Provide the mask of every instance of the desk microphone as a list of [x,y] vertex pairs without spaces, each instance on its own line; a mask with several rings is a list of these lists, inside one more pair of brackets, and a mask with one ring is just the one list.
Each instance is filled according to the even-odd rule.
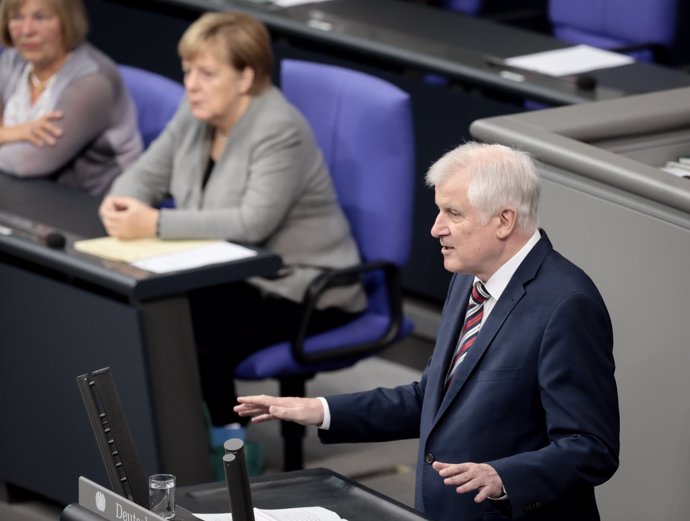
[[577,88],[583,90],[592,91],[596,89],[597,85],[597,80],[593,75],[588,74],[575,75],[575,84]]
[[0,226],[0,233],[6,235],[14,235],[17,231],[20,235],[27,236],[32,239],[35,239],[53,249],[63,249],[66,243],[66,239],[64,235],[58,231],[45,225],[38,224],[26,219],[17,216],[13,216],[6,221],[10,227],[4,226]]
[[42,240],[44,240],[47,246],[54,249],[61,249],[65,247],[66,241],[65,237],[60,233],[55,231],[51,231],[45,235],[40,236]]
[[224,452],[223,461],[229,495],[233,521],[255,521],[250,487],[244,449],[244,443],[241,439],[235,438],[227,440],[224,444]]

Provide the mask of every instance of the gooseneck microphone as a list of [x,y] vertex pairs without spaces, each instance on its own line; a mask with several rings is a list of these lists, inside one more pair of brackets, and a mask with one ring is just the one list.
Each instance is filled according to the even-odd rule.
[[244,449],[244,443],[241,439],[235,438],[227,440],[224,444],[224,452],[223,461],[228,489],[233,521],[254,521],[254,514]]
[[28,219],[13,215],[3,215],[0,221],[6,225],[0,224],[0,234],[11,236],[15,235],[28,238],[44,244],[53,249],[62,249],[66,244],[66,239],[64,235],[55,229],[45,225],[34,222]]

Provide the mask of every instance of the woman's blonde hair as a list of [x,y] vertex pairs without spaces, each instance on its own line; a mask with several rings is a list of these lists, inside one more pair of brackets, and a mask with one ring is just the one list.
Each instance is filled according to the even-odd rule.
[[[82,0],[40,0],[45,4],[49,6],[54,10],[60,21],[62,30],[64,50],[71,51],[85,41],[89,26],[87,14]],[[11,15],[18,10],[19,10],[26,0],[1,0],[0,5],[0,27],[2,27],[2,43],[8,47],[12,47],[13,43],[9,31],[9,24]]]
[[254,81],[249,93],[255,95],[264,91],[271,83],[271,78],[273,58],[269,33],[263,23],[251,16],[243,13],[233,12],[215,12],[204,14],[185,31],[178,45],[178,52],[182,60],[188,60],[207,50],[209,44],[213,45],[220,54],[219,58],[240,72],[249,66],[254,72]]

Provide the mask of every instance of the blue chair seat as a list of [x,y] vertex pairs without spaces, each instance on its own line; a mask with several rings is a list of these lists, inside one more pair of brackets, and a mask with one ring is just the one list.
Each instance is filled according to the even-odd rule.
[[[248,357],[236,368],[235,374],[239,379],[256,380],[274,378],[289,377],[298,374],[310,374],[316,372],[316,368],[312,365],[298,363],[292,353],[292,345],[289,341],[270,346]],[[304,349],[306,353],[315,353],[334,350],[342,346],[342,339],[346,338],[353,343],[363,343],[368,341],[373,337],[379,337],[383,336],[390,323],[389,314],[373,313],[364,315],[345,325],[321,334],[315,335],[306,339]],[[318,372],[341,369],[344,365],[340,360],[330,362],[322,362],[318,367]],[[403,339],[413,331],[413,323],[406,318],[396,339]],[[347,365],[351,365],[357,360],[349,360]]]

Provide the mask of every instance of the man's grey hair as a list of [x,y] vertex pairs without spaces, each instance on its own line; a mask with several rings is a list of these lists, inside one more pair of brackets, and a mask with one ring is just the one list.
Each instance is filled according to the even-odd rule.
[[505,208],[513,208],[517,214],[517,226],[527,233],[533,232],[539,227],[538,206],[541,188],[541,184],[535,163],[529,154],[503,145],[468,142],[448,152],[433,164],[425,176],[427,186],[435,187],[445,179],[461,171],[467,172],[469,179],[468,197],[470,204],[482,215],[482,224],[486,224],[490,218]]

